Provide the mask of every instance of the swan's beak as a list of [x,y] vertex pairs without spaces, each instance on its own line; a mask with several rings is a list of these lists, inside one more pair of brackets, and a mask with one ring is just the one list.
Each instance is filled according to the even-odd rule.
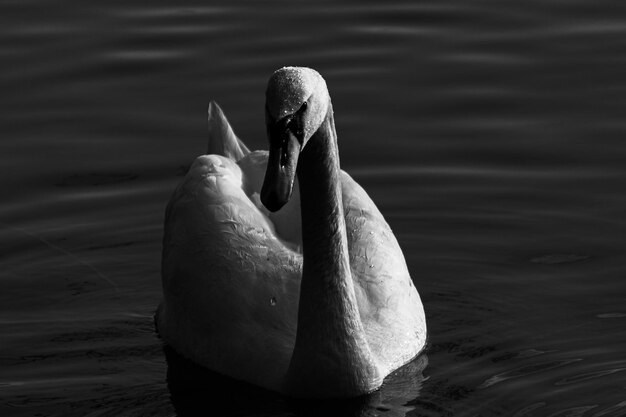
[[261,192],[261,200],[265,207],[272,212],[276,212],[288,202],[291,196],[295,177],[298,159],[301,149],[301,144],[289,128],[280,133],[280,138],[273,138],[270,142],[270,148],[267,168],[264,181]]

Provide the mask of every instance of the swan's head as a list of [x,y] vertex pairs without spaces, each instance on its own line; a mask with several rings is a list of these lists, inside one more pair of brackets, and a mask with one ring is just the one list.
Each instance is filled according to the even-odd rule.
[[269,81],[266,92],[266,121],[269,143],[269,156],[267,169],[261,193],[261,199],[264,205],[271,211],[276,211],[289,201],[294,182],[299,154],[313,135],[323,123],[329,109],[330,101],[328,90],[325,82],[321,75],[313,69],[302,67],[285,67],[274,72]]

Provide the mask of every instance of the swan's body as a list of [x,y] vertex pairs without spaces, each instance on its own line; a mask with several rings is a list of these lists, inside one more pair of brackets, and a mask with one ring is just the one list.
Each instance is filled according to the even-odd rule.
[[[394,235],[367,193],[347,174],[339,169],[332,109],[322,77],[310,69],[288,68],[276,71],[268,87],[268,126],[271,153],[260,151],[251,152],[237,139],[217,106],[210,106],[210,150],[221,154],[199,156],[169,202],[166,215],[162,270],[164,298],[157,315],[158,329],[164,340],[182,355],[203,366],[228,376],[291,395],[332,397],[360,395],[378,388],[385,376],[417,355],[425,344],[426,330],[423,308]],[[280,124],[283,117],[296,118],[305,109],[298,129]],[[281,139],[277,141],[272,130],[283,127]],[[261,202],[275,210],[290,200],[281,210],[271,214]],[[310,112],[301,103],[307,98]],[[294,181],[296,168],[299,185]]]

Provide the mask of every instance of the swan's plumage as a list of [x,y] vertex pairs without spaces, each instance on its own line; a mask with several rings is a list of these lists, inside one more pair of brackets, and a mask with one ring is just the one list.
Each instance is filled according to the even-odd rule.
[[[181,354],[199,364],[223,374],[278,391],[284,391],[284,385],[295,343],[303,262],[300,205],[297,183],[291,200],[277,213],[268,213],[259,198],[268,158],[266,151],[251,151],[236,137],[218,106],[212,103],[209,112],[210,151],[217,153],[198,157],[170,200],[166,212],[162,268],[164,299],[157,314],[158,329],[165,341]],[[390,228],[366,192],[346,173],[341,171],[340,177],[350,264],[359,313],[370,349],[382,375],[386,375],[418,354],[424,345],[426,334],[423,307],[408,272],[402,252]]]
[[289,249],[276,235],[274,225],[259,207],[258,193],[248,194],[244,191],[245,173],[253,172],[267,156],[255,151],[246,157],[250,165],[244,172],[234,160],[218,155],[207,155],[198,157],[175,192],[167,208],[163,256],[163,268],[164,302],[159,317],[159,332],[170,345],[181,354],[206,367],[236,378],[277,389],[288,366],[295,336],[299,287],[302,265],[302,255]]

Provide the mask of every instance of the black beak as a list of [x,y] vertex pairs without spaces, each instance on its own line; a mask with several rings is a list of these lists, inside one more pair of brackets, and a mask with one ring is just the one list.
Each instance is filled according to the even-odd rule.
[[301,148],[301,143],[288,126],[283,126],[282,128],[274,129],[270,129],[270,146],[268,163],[264,181],[261,192],[261,200],[265,207],[272,212],[276,212],[288,202],[291,196],[296,172],[297,164]]

